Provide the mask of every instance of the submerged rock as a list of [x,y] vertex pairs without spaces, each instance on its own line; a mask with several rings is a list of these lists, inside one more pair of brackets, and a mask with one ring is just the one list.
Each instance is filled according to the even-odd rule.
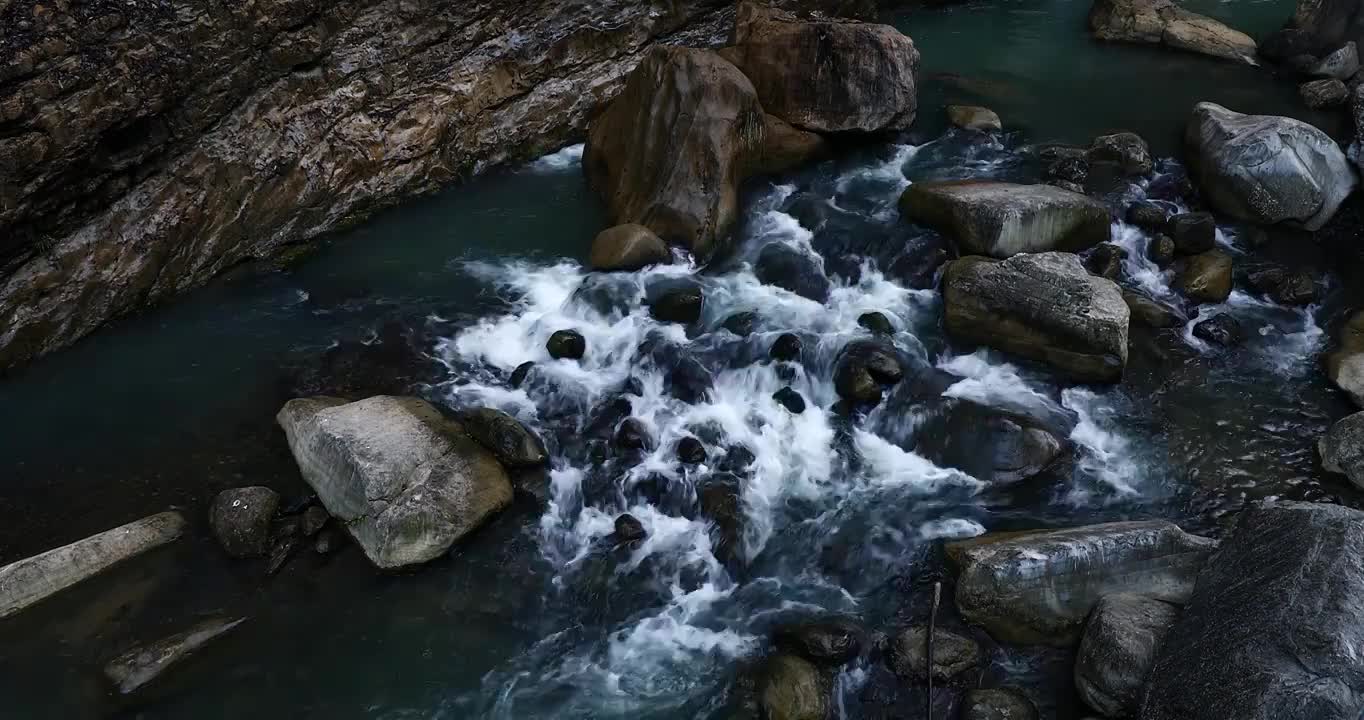
[[1364,407],[1364,310],[1351,315],[1340,331],[1337,348],[1326,356],[1325,363],[1327,374],[1332,382],[1349,396],[1356,406]]
[[1299,88],[1299,92],[1305,104],[1309,107],[1315,109],[1328,109],[1343,106],[1349,100],[1350,94],[1349,88],[1339,79],[1323,79],[1303,83]]
[[1191,154],[1192,172],[1205,196],[1217,210],[1239,219],[1266,225],[1288,221],[1313,231],[1322,228],[1357,184],[1354,171],[1338,145],[1318,128],[1290,118],[1241,114],[1212,103],[1198,103],[1187,127],[1185,140]]
[[721,327],[730,332],[741,337],[746,337],[752,334],[758,319],[757,314],[753,312],[740,312],[726,318]]
[[1239,321],[1231,314],[1223,312],[1195,324],[1191,332],[1195,337],[1218,346],[1229,347],[1239,344],[1243,339],[1243,332]]
[[671,255],[666,243],[648,228],[637,224],[623,224],[604,230],[596,236],[592,244],[588,264],[594,271],[635,271],[651,265],[670,263]]
[[758,256],[754,269],[756,277],[765,284],[776,286],[811,300],[822,303],[828,300],[830,283],[816,259],[782,242],[772,242],[763,247]]
[[574,330],[560,330],[552,333],[546,344],[546,350],[553,359],[566,359],[579,360],[585,355],[586,345],[584,337],[578,332]]
[[10,616],[50,596],[95,576],[111,567],[178,539],[184,532],[187,524],[179,512],[166,511],[0,567],[0,619]]
[[769,350],[769,355],[773,360],[781,362],[794,362],[799,361],[802,351],[802,342],[798,335],[791,333],[784,333],[775,340]]
[[469,437],[460,423],[445,417],[427,402],[414,398],[379,396],[352,403],[324,397],[288,401],[277,416],[304,477],[331,514],[339,519],[377,567],[390,568],[427,562],[445,553],[450,547],[512,501],[512,487],[505,471],[494,455]]
[[160,677],[189,658],[211,642],[244,622],[245,618],[230,619],[215,619],[202,622],[188,630],[140,648],[136,648],[110,661],[104,668],[105,675],[113,684],[120,694],[130,694]]
[[695,465],[705,462],[707,455],[706,450],[701,441],[694,437],[687,436],[680,439],[677,444],[676,449],[676,453],[678,460],[685,464]]
[[629,543],[643,540],[647,537],[647,533],[641,522],[632,515],[626,513],[617,517],[614,522],[614,538],[617,543]]
[[887,25],[837,20],[800,20],[792,14],[753,2],[742,2],[737,9],[732,47],[725,50],[725,55],[751,80],[764,109],[799,128],[817,132],[876,131],[908,129],[918,110],[915,77],[920,57],[911,39]]
[[274,490],[261,486],[227,489],[217,495],[211,505],[209,515],[210,525],[215,537],[228,554],[237,559],[263,555],[269,547],[271,523],[279,507],[280,497]]
[[830,619],[802,622],[777,628],[774,634],[776,645],[817,664],[832,667],[844,665],[854,659],[860,654],[865,633],[860,626],[849,620],[832,618]]
[[1088,152],[1088,158],[1092,161],[1112,163],[1118,165],[1127,175],[1146,175],[1154,171],[1154,162],[1147,142],[1134,132],[1120,132],[1095,138]]
[[1358,650],[1364,646],[1364,584],[1364,513],[1338,505],[1286,502],[1246,509],[1200,575],[1191,597],[1160,647],[1146,689],[1140,717],[1144,720],[1278,720],[1288,718],[1312,718],[1316,720],[1357,720],[1364,695],[1364,666]]
[[883,386],[897,383],[903,378],[904,370],[898,354],[892,345],[881,341],[861,340],[849,343],[840,353],[835,365],[834,382],[839,396],[854,403],[875,404],[880,401]]
[[969,180],[913,183],[901,196],[899,204],[902,215],[912,221],[922,223],[951,236],[964,254],[986,255],[998,258],[1005,258],[1021,253],[1061,250],[1079,251],[1109,239],[1111,227],[1108,209],[1101,203],[1084,195],[1047,185],[1019,185],[1005,182]]
[[1201,212],[1180,213],[1170,217],[1167,223],[1167,232],[1173,240],[1176,253],[1183,255],[1193,255],[1216,249],[1216,227],[1215,220],[1211,213]]
[[761,679],[760,701],[764,717],[768,720],[826,720],[830,707],[831,683],[817,667],[806,660],[791,654],[778,653],[768,659]]
[[646,451],[653,448],[653,436],[643,422],[636,418],[625,418],[617,427],[614,436],[614,443],[616,448],[627,451]]
[[516,366],[509,377],[508,382],[509,387],[515,389],[520,387],[529,376],[530,372],[534,369],[536,363],[529,361]]
[[987,345],[1045,363],[1081,382],[1110,382],[1120,379],[1126,362],[1129,312],[1118,287],[1111,281],[1088,274],[1076,255],[1055,252],[1019,255],[1001,262],[979,257],[965,257],[951,263],[943,279],[945,328],[956,339]]
[[1019,690],[1008,688],[996,688],[992,689],[972,689],[964,695],[960,720],[1038,720],[1039,714],[1033,702]]
[[1354,413],[1338,421],[1318,440],[1317,447],[1323,468],[1329,472],[1343,474],[1356,486],[1364,489],[1364,413]]
[[1220,250],[1212,250],[1186,259],[1177,277],[1177,283],[1181,291],[1192,300],[1202,303],[1221,303],[1227,301],[1232,289],[1232,256]]
[[713,555],[732,571],[739,567],[743,560],[743,534],[745,520],[737,477],[728,474],[721,474],[714,477],[698,491],[698,498],[701,515],[713,525],[711,531]]
[[1089,26],[1094,37],[1103,40],[1139,43],[1161,44],[1178,49],[1249,64],[1256,65],[1257,44],[1251,37],[1208,17],[1183,9],[1171,0],[1095,0],[1088,17]]
[[1097,604],[1086,622],[1075,662],[1074,675],[1077,690],[1086,704],[1108,717],[1136,717],[1140,707],[1141,695],[1161,642],[1178,616],[1179,607],[1159,599],[1137,594],[1115,594],[1103,597]]
[[665,388],[670,395],[686,403],[693,404],[703,401],[710,395],[714,385],[713,374],[699,361],[688,354],[679,358],[665,376]]
[[988,108],[976,106],[948,105],[946,109],[949,121],[953,125],[962,129],[986,132],[998,132],[1003,130],[1002,122],[998,114]]
[[1083,621],[1102,596],[1133,591],[1176,603],[1185,602],[1207,557],[1217,544],[1213,540],[1188,534],[1167,521],[1133,521],[1036,532],[995,533],[947,544],[948,556],[960,570],[956,588],[957,606],[963,617],[982,626],[996,639],[1007,642],[1069,646],[1079,637]]
[[[937,626],[934,632],[934,650],[932,672],[934,678],[943,681],[950,681],[979,666],[984,656],[979,644],[975,640]],[[894,673],[904,681],[917,684],[926,682],[928,663],[927,648],[928,626],[909,627],[899,632],[890,640],[888,660]]]
[[549,462],[549,455],[543,442],[537,434],[510,414],[494,408],[478,408],[461,413],[460,422],[471,437],[493,453],[504,467],[515,469],[543,466]]

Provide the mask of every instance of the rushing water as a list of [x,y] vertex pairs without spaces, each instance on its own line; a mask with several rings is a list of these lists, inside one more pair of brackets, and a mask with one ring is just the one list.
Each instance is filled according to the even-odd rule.
[[[581,178],[577,147],[385,214],[285,271],[239,274],[172,306],[131,319],[0,383],[7,420],[1,439],[0,564],[173,505],[185,508],[195,526],[191,539],[0,624],[0,696],[6,718],[310,716],[340,718],[728,717],[777,623],[818,613],[846,613],[878,632],[924,615],[932,581],[946,578],[933,541],[996,529],[1163,516],[1215,533],[1219,516],[1253,497],[1319,498],[1349,491],[1314,467],[1311,442],[1346,407],[1322,378],[1315,359],[1348,299],[1317,250],[1286,236],[1254,249],[1244,228],[1221,226],[1218,241],[1238,258],[1238,274],[1268,260],[1314,269],[1330,290],[1320,306],[1286,309],[1239,289],[1223,306],[1188,308],[1188,325],[1159,333],[1134,328],[1128,376],[1118,387],[1070,387],[1035,367],[947,341],[940,328],[941,297],[918,269],[943,240],[899,219],[894,201],[910,182],[947,178],[1037,179],[1032,143],[1078,141],[1117,126],[1142,131],[1165,158],[1154,177],[1114,184],[1105,197],[1116,207],[1139,196],[1174,205],[1178,132],[1193,100],[1216,99],[1239,109],[1305,115],[1288,85],[1263,72],[1160,50],[1093,44],[1083,33],[1084,4],[1056,0],[966,5],[897,19],[924,51],[924,119],[912,135],[750,187],[734,255],[700,271],[684,263],[610,277],[588,276],[577,261],[604,220]],[[257,563],[229,563],[204,532],[206,502],[221,488],[251,483],[304,493],[272,414],[296,392],[413,390],[452,408],[490,404],[513,413],[543,434],[555,457],[542,498],[523,498],[445,559],[413,573],[381,575],[353,547],[326,559],[304,552],[271,580]],[[925,458],[942,438],[940,416],[955,400],[1031,415],[1071,441],[1076,461],[1028,482],[997,488]],[[99,680],[99,665],[132,644],[175,632],[210,613],[246,614],[249,621],[155,691],[130,704],[113,699]],[[850,340],[868,336],[856,319],[869,310],[886,314],[913,375],[873,411],[852,417],[838,409],[831,378],[834,355]],[[1024,685],[1049,717],[1079,717],[1061,653],[993,647],[987,681]],[[922,703],[869,654],[839,675],[837,706],[842,717],[916,717]],[[835,284],[828,303],[816,303],[758,282],[751,268],[759,250],[776,241],[817,258]],[[641,305],[650,288],[693,273],[707,292],[703,318],[693,330],[656,323]],[[1131,252],[1123,267],[1127,285],[1178,305],[1169,274],[1145,260],[1146,234],[1116,222],[1113,239]],[[620,397],[651,432],[653,448],[632,458],[610,450],[594,421]],[[734,482],[745,522],[733,558],[698,509],[708,487]],[[939,103],[983,100],[1000,111],[1010,131],[1001,137],[943,131]],[[692,405],[667,393],[668,370],[685,354],[713,374],[713,393]],[[1260,32],[1289,14],[1285,2],[1231,2],[1197,8]],[[1193,322],[1228,311],[1250,332],[1244,347],[1219,351],[1191,336]],[[549,360],[543,347],[550,332],[577,328],[589,345],[583,362]],[[615,516],[628,510],[650,533],[638,547],[614,550],[605,543]],[[768,346],[786,331],[803,338],[800,364],[769,362]],[[719,327],[734,312],[756,312],[756,332],[744,338]],[[684,436],[704,442],[707,461],[684,466],[674,452]],[[771,398],[789,384],[810,406],[793,416]],[[538,363],[525,384],[511,389],[509,373],[526,360]],[[972,448],[986,440],[958,422],[952,441]]]

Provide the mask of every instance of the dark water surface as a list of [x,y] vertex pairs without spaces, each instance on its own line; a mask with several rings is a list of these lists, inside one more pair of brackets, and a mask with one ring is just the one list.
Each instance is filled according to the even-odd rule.
[[[1085,3],[1054,0],[973,4],[896,17],[924,53],[922,120],[909,138],[863,149],[793,175],[753,183],[735,255],[700,275],[708,296],[699,334],[656,325],[638,305],[646,288],[692,271],[679,265],[588,283],[576,262],[605,221],[571,150],[390,211],[283,270],[247,269],[171,305],[128,320],[1,382],[0,564],[175,506],[191,519],[191,537],[0,624],[0,716],[20,718],[337,718],[728,717],[774,623],[820,611],[844,612],[881,631],[926,614],[925,592],[943,573],[932,541],[995,529],[1165,516],[1207,533],[1250,497],[1356,498],[1313,464],[1314,437],[1349,408],[1322,376],[1315,358],[1352,300],[1312,242],[1287,233],[1254,250],[1242,228],[1222,226],[1220,242],[1237,255],[1238,277],[1268,260],[1312,269],[1331,289],[1320,306],[1284,309],[1239,289],[1224,306],[1191,310],[1191,319],[1231,311],[1252,331],[1245,347],[1227,353],[1203,346],[1185,327],[1157,333],[1135,330],[1127,378],[1116,388],[1065,387],[1044,371],[946,341],[940,329],[940,297],[914,271],[942,238],[899,220],[893,202],[909,181],[960,177],[1037,178],[1031,143],[1079,142],[1118,127],[1143,132],[1161,157],[1177,158],[1179,134],[1192,103],[1209,98],[1243,111],[1294,114],[1338,133],[1340,118],[1307,114],[1290,83],[1252,69],[1159,49],[1095,44],[1084,34]],[[206,505],[221,488],[264,483],[291,497],[306,493],[272,415],[299,392],[415,391],[449,406],[495,405],[515,413],[546,436],[556,460],[544,503],[524,498],[445,559],[413,573],[378,574],[354,547],[323,559],[305,549],[271,580],[259,563],[230,563],[207,535]],[[896,345],[915,368],[943,377],[947,396],[1047,419],[1077,447],[1074,466],[1001,491],[924,459],[920,429],[947,400],[900,391],[870,415],[850,420],[833,411],[832,358],[847,341],[865,336],[855,319],[871,309],[892,317]],[[98,670],[111,656],[220,612],[250,620],[150,693],[124,702],[111,696]],[[1061,654],[994,646],[985,681],[1026,685],[1048,718],[1080,717]],[[739,473],[745,524],[740,562],[725,566],[697,509],[696,493],[729,476],[716,459],[742,446],[755,458]],[[921,702],[868,654],[839,676],[839,713],[847,717],[919,717]],[[584,425],[633,376],[642,386],[630,399],[659,444],[639,465],[595,452]],[[824,305],[760,284],[745,264],[769,241],[819,255],[836,288]],[[713,401],[685,406],[662,392],[665,368],[635,360],[633,349],[647,339],[682,346],[715,374]],[[1189,5],[1258,35],[1287,18],[1293,3],[1232,1]],[[1113,237],[1130,250],[1125,283],[1176,303],[1169,276],[1143,260],[1144,234],[1117,223]],[[1010,132],[1001,138],[944,131],[940,104],[978,101],[999,110]],[[603,552],[600,541],[624,509],[643,520],[651,539],[624,557]],[[583,364],[547,361],[542,346],[551,331],[576,327],[592,349]],[[1109,187],[1109,201],[1161,196],[1182,170],[1168,159],[1151,179]],[[801,368],[766,363],[767,347],[780,332],[798,332],[806,344]],[[705,439],[712,463],[685,469],[672,458],[674,441],[689,434]],[[759,330],[745,340],[717,328],[730,313],[757,311]],[[813,407],[792,417],[769,397],[790,383]],[[529,359],[540,363],[522,391],[506,388],[509,370]]]

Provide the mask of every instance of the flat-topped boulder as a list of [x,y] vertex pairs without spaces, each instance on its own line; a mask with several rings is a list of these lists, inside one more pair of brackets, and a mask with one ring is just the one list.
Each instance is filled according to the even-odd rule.
[[1243,510],[1229,535],[1207,562],[1186,605],[1160,646],[1146,689],[1140,716],[1143,720],[1282,720],[1293,718],[1320,720],[1358,720],[1364,705],[1364,622],[1364,512],[1336,505],[1286,502]]
[[1119,593],[1139,593],[1178,604],[1186,600],[1193,589],[1194,581],[1216,541],[1186,533],[1168,521],[1129,521],[1055,530],[995,533],[947,544],[947,554],[960,571],[955,594],[961,616],[984,627],[994,638],[1007,642],[1068,646],[1078,639],[1086,617],[1102,597]]
[[1198,103],[1186,128],[1185,141],[1190,154],[1191,175],[1214,208],[1238,219],[1265,225],[1286,222],[1314,231],[1322,227],[1357,186],[1356,175],[1341,147],[1324,132],[1304,122],[1286,117],[1242,114],[1213,103]]
[[1120,379],[1127,361],[1129,310],[1115,282],[1089,274],[1077,256],[1067,253],[1020,254],[1002,262],[972,255],[950,263],[943,279],[945,327],[954,338],[993,347],[1047,364],[1068,377],[1081,382],[1111,382]]
[[342,523],[377,567],[390,568],[427,562],[444,554],[450,547],[512,501],[512,488],[505,470],[492,453],[466,434],[462,426],[422,400],[408,397],[378,396],[351,403],[330,396],[289,400],[277,416],[303,476],[329,512]]
[[1257,44],[1251,37],[1209,17],[1183,9],[1172,0],[1096,0],[1091,9],[1088,20],[1091,33],[1098,39],[1103,40],[1164,45],[1177,49],[1249,64],[1256,65]]
[[737,10],[733,46],[723,52],[750,79],[765,110],[799,128],[819,132],[868,132],[908,129],[917,113],[916,72],[920,56],[912,40],[891,26],[840,19],[803,20],[790,13],[753,2],[741,2]]
[[1049,185],[1024,185],[992,181],[915,182],[902,194],[899,207],[904,218],[936,229],[953,238],[962,253],[1005,258],[1021,253],[1057,250],[1079,251],[1110,239],[1111,221],[1106,206],[1087,196]]

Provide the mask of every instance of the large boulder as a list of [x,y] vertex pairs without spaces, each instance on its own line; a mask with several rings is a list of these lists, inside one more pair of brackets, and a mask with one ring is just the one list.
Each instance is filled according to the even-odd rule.
[[907,219],[930,226],[952,237],[962,253],[1005,258],[1021,253],[1057,250],[1078,251],[1110,239],[1111,223],[1106,205],[1084,195],[1048,185],[1019,185],[1000,181],[967,181],[923,182],[912,184],[900,197],[900,211]]
[[1129,310],[1116,283],[1089,274],[1076,255],[1054,252],[1018,255],[1002,262],[976,256],[962,258],[950,263],[943,280],[946,331],[959,340],[987,345],[1045,363],[1080,382],[1107,382],[1119,380],[1126,364]]
[[672,259],[667,244],[652,231],[641,225],[629,223],[608,228],[599,233],[593,241],[590,252],[589,265],[594,271],[635,271],[651,265],[668,263]]
[[1328,376],[1333,383],[1348,395],[1357,406],[1364,407],[1364,310],[1351,315],[1340,331],[1337,348],[1326,356],[1325,363]]
[[1364,512],[1336,505],[1289,502],[1245,509],[1215,554],[1210,558],[1180,616],[1161,644],[1148,683],[1140,717],[1144,720],[1277,720],[1296,718],[1319,720],[1358,720],[1364,707],[1364,622]]
[[1129,521],[1048,531],[995,533],[947,544],[947,555],[960,570],[955,595],[961,616],[982,626],[999,641],[1067,646],[1079,638],[1083,622],[1100,598],[1116,593],[1137,592],[1175,603],[1186,601],[1201,567],[1216,542],[1187,533],[1168,521]]
[[352,403],[329,397],[294,399],[285,404],[277,416],[303,476],[330,513],[341,521],[376,566],[390,568],[422,563],[439,557],[512,500],[512,488],[505,470],[493,454],[467,435],[461,424],[444,416],[431,405],[417,398],[378,396]]
[[1110,717],[1135,717],[1140,705],[1141,695],[1161,641],[1178,616],[1179,607],[1160,599],[1134,594],[1116,594],[1103,597],[1092,611],[1085,625],[1074,667],[1074,677],[1077,690],[1087,705]]
[[1171,0],[1096,0],[1090,11],[1088,21],[1092,35],[1102,40],[1166,45],[1173,48],[1254,65],[1256,61],[1257,44],[1251,37],[1210,18],[1184,9]]
[[916,117],[917,103],[915,76],[920,56],[911,39],[887,25],[840,20],[802,20],[789,13],[754,2],[740,3],[736,15],[733,47],[725,49],[725,55],[751,80],[764,109],[797,127],[818,132],[875,131],[907,129]]
[[1263,54],[1277,60],[1285,60],[1297,55],[1305,54],[1319,56],[1329,53],[1338,48],[1345,41],[1364,42],[1364,13],[1358,0],[1298,0],[1294,14],[1284,28],[1266,39],[1262,47]]
[[1306,123],[1285,117],[1245,115],[1205,101],[1196,106],[1186,130],[1186,142],[1191,155],[1192,173],[1206,197],[1216,209],[1239,219],[1262,224],[1290,222],[1314,231],[1326,223],[1357,184],[1356,176],[1341,148],[1324,132]]
[[210,507],[209,521],[214,536],[230,556],[241,558],[263,555],[268,549],[271,539],[271,523],[279,506],[280,497],[274,490],[260,486],[227,489],[216,496]]
[[760,689],[760,701],[764,716],[768,720],[826,720],[831,702],[831,684],[819,668],[802,658],[791,654],[779,653],[768,659],[762,677]]
[[1343,474],[1356,486],[1364,489],[1364,412],[1349,415],[1336,422],[1318,441],[1317,446],[1323,468],[1329,472]]
[[668,243],[685,247],[701,258],[709,255],[727,234],[738,214],[737,188],[765,149],[766,119],[752,84],[738,69],[711,50],[659,46],[650,50],[627,79],[622,92],[591,122],[582,164],[590,184],[605,200],[612,222],[644,225]]
[[1147,142],[1140,136],[1132,132],[1120,132],[1096,137],[1087,153],[1088,160],[1116,164],[1128,175],[1145,175],[1154,171],[1154,161]]

